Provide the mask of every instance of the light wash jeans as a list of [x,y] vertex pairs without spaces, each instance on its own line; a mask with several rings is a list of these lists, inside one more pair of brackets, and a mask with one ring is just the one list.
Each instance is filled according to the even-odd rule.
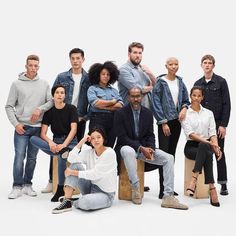
[[145,162],[156,165],[160,165],[163,166],[163,170],[164,182],[163,181],[164,189],[164,195],[173,195],[174,187],[174,158],[172,155],[165,152],[159,149],[155,149],[154,155],[154,159],[153,161],[149,160],[146,160],[144,155],[142,153],[138,153],[131,147],[126,145],[121,148],[120,153],[124,161],[128,174],[130,182],[133,187],[139,187],[139,180],[137,174],[137,163],[136,159],[140,159],[144,161]]
[[[19,134],[15,131],[14,138],[14,142],[15,154],[13,168],[13,186],[18,186],[22,187],[24,185],[32,185],[32,180],[36,164],[36,160],[38,151],[38,148],[37,148],[31,144],[30,139],[33,135],[39,136],[40,132],[40,127],[36,127],[26,126],[25,124],[24,129],[25,129],[25,133],[21,135]],[[24,160],[26,157],[26,163],[24,169]]]
[[[107,208],[111,206],[113,202],[115,194],[115,192],[108,193],[103,191],[96,185],[92,184],[90,180],[79,178],[76,176],[67,176],[65,182],[65,186],[69,186],[73,188],[74,189],[79,188],[80,192],[81,192],[82,196],[79,197],[79,199],[73,202],[74,207],[84,210],[95,210],[105,208]],[[84,168],[82,164],[78,163],[74,163],[70,165],[70,168],[74,170],[84,170]]]
[[[47,154],[51,156],[57,156],[58,158],[58,185],[64,185],[65,177],[64,172],[66,168],[66,159],[61,158],[61,154],[51,152],[50,148],[47,142],[39,137],[35,136],[34,136],[32,137],[31,137],[30,141],[32,144],[33,145],[41,150]],[[57,144],[62,144],[66,138],[66,136],[63,138],[54,138],[53,141]],[[77,143],[77,139],[75,137],[68,146],[69,149],[70,147],[71,151]]]

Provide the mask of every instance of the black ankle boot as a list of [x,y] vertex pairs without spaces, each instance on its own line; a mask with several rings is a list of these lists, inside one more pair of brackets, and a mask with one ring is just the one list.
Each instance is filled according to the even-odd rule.
[[58,202],[60,197],[63,196],[64,196],[64,186],[62,185],[58,185],[57,188],[57,190],[53,197],[52,196],[51,202]]
[[229,193],[228,192],[227,185],[225,184],[221,184],[221,188],[220,193],[222,195],[228,195]]

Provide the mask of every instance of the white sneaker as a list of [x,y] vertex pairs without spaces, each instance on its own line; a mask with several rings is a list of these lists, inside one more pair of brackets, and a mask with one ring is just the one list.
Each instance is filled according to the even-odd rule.
[[22,190],[22,194],[23,193],[29,196],[33,197],[37,196],[37,194],[33,189],[31,185],[25,185]]
[[41,193],[51,193],[53,190],[53,184],[50,182],[49,181],[47,185],[43,190],[42,188]]
[[13,187],[11,192],[8,196],[8,199],[15,199],[21,196],[22,196],[22,188],[17,186]]

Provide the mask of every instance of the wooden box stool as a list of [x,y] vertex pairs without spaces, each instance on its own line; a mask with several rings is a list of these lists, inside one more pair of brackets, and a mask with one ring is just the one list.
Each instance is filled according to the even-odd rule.
[[[57,156],[53,156],[53,177],[52,181],[53,187],[53,193],[55,193],[57,189],[58,181],[58,158]],[[76,195],[80,193],[79,190],[80,189],[75,189],[77,190],[74,190],[73,194]],[[69,164],[71,163],[67,162],[67,166],[71,165]]]
[[[194,195],[193,197],[197,199],[198,198],[208,198],[209,196],[209,185],[205,184],[204,185],[205,178],[204,174],[204,170],[202,170],[202,174],[199,174],[197,181],[197,183]],[[188,196],[186,190],[188,187],[190,183],[192,175],[192,171],[194,167],[195,161],[187,158],[185,158],[185,171],[184,188],[184,195]]]
[[[120,164],[119,183],[118,198],[121,200],[131,200],[131,185],[129,181],[128,176],[125,165],[123,160],[122,158]],[[140,160],[137,160],[137,169],[140,186],[140,191],[142,198],[144,194],[144,162]]]

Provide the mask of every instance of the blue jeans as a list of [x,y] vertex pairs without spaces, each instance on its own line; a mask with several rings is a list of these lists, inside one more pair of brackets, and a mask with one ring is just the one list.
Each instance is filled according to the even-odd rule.
[[[41,150],[47,154],[51,156],[57,156],[58,158],[58,185],[64,185],[65,177],[64,172],[66,168],[66,159],[61,158],[61,154],[57,153],[53,153],[50,149],[50,148],[47,142],[39,137],[35,136],[34,136],[32,137],[31,137],[30,141],[32,144],[33,145]],[[57,144],[62,144],[66,138],[66,136],[59,138],[54,138],[53,141]],[[76,147],[77,141],[77,140],[75,137],[68,146],[68,148],[73,149],[75,145]]]
[[[14,134],[14,142],[15,154],[13,168],[13,180],[14,178],[13,186],[19,186],[21,187],[26,184],[32,185],[32,180],[35,168],[38,149],[30,143],[30,138],[33,136],[39,136],[40,132],[40,127],[38,127],[24,126],[25,132],[25,133],[21,135],[16,132]],[[24,168],[24,160],[26,157],[26,163]]]
[[[65,186],[69,186],[73,188],[74,189],[79,188],[80,191],[82,195],[80,198],[73,203],[74,207],[84,210],[95,210],[105,208],[107,208],[111,206],[113,202],[115,194],[115,192],[108,193],[101,190],[98,186],[93,184],[90,180],[79,178],[76,176],[68,176],[65,181]],[[83,166],[79,163],[74,163],[72,164],[71,164],[70,168],[74,170],[84,170]]]
[[165,152],[159,149],[155,149],[154,156],[154,160],[146,160],[145,156],[141,153],[137,153],[132,147],[126,145],[121,148],[120,152],[122,157],[124,161],[131,185],[134,187],[139,187],[139,180],[137,174],[137,163],[136,159],[140,159],[144,161],[145,162],[156,165],[161,165],[163,166],[164,186],[164,195],[173,195],[174,189],[174,158],[172,155]]

